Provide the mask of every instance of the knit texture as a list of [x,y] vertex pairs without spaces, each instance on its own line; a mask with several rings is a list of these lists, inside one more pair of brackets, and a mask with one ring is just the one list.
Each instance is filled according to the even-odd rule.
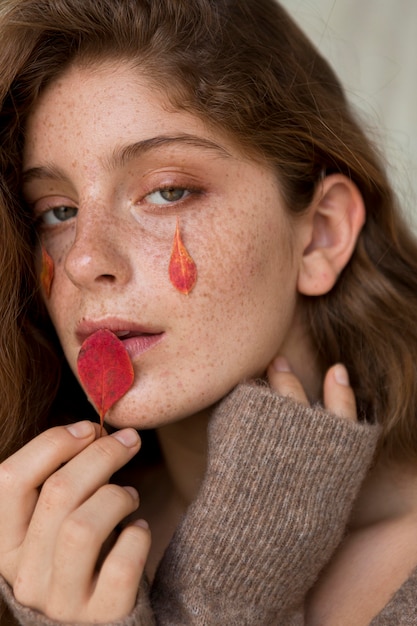
[[158,624],[248,626],[298,623],[297,612],[301,613],[305,595],[341,540],[353,502],[374,454],[378,433],[377,428],[341,419],[318,408],[310,408],[278,396],[265,387],[242,385],[235,389],[214,411],[209,430],[209,459],[207,473],[199,495],[176,532],[157,573],[152,600]]
[[[150,607],[146,588],[142,586],[134,612],[127,618],[107,626],[257,626],[304,626],[303,607],[305,595],[341,541],[351,508],[373,456],[379,432],[377,427],[354,423],[334,416],[317,407],[311,409],[278,396],[265,387],[241,384],[214,410],[209,431],[209,456],[206,476],[197,498],[180,524],[161,562],[152,590]],[[373,622],[371,626],[417,626],[417,569]],[[0,581],[0,593],[22,626],[58,626],[55,622],[17,604],[7,583]]]
[[[11,589],[4,579],[0,576],[0,594],[15,619],[1,617],[0,626],[15,626],[17,623],[25,626],[60,626],[62,622],[58,622],[49,619],[36,611],[22,606],[15,600]],[[136,605],[134,609],[129,616],[124,619],[109,623],[108,626],[155,626],[155,622],[152,610],[150,606],[148,587],[144,580],[139,590]],[[71,622],[68,626],[86,626],[85,623],[77,622]]]
[[417,568],[412,574],[405,584],[401,587],[388,604],[379,615],[372,620],[370,626],[417,626]]

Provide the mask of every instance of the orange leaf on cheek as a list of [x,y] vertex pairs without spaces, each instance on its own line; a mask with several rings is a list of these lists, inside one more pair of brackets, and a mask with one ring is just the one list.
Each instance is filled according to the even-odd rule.
[[169,267],[169,276],[172,284],[177,290],[184,294],[188,294],[194,288],[197,278],[197,268],[195,263],[186,249],[181,239],[179,228],[179,221],[177,217],[176,231],[174,238],[174,242],[171,255]]
[[40,278],[41,284],[45,294],[48,299],[51,293],[52,284],[54,276],[54,263],[52,258],[47,251],[43,245],[41,249],[42,255],[42,262]]
[[108,410],[127,392],[134,382],[134,370],[128,353],[122,342],[114,333],[107,329],[100,329],[88,337],[82,344],[77,361],[77,367],[80,380],[89,398],[95,406],[99,414],[101,430],[103,426],[104,417]]

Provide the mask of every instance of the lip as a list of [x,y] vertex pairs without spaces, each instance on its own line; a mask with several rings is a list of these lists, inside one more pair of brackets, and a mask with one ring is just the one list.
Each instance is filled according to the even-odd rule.
[[146,334],[129,337],[126,339],[120,338],[130,356],[132,360],[153,347],[163,339],[164,333],[160,333],[158,334]]
[[124,345],[129,355],[132,359],[153,347],[164,338],[165,332],[158,328],[146,325],[138,325],[137,323],[119,318],[105,318],[107,319],[93,320],[84,319],[77,325],[75,333],[77,340],[81,346],[84,341],[92,334],[101,329],[107,329],[117,335]]

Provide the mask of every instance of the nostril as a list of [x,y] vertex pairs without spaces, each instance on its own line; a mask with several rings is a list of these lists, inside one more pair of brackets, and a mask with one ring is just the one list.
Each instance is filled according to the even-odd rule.
[[114,275],[108,274],[101,274],[101,275],[97,277],[97,280],[105,282],[115,282],[116,278]]

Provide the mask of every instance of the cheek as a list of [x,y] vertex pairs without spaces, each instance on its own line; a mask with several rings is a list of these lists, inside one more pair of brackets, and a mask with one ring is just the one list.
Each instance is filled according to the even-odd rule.
[[201,240],[195,251],[201,250],[197,258],[199,278],[195,292],[196,302],[194,307],[192,293],[190,297],[190,317],[184,314],[190,334],[198,337],[200,354],[205,350],[206,366],[211,365],[226,380],[232,370],[237,378],[258,374],[263,370],[277,352],[289,329],[294,312],[296,297],[296,274],[290,251],[290,235],[287,227],[273,215],[269,217],[263,212],[264,223],[255,217],[242,224],[242,220],[235,220],[233,225],[228,226],[227,221],[210,228],[210,237],[204,244]]
[[52,229],[46,229],[41,232],[40,239],[42,248],[46,249],[52,258],[55,266],[56,267],[63,265],[66,257],[74,242],[75,238],[75,226],[71,224],[63,228],[61,232],[57,232]]
[[44,298],[46,308],[50,318],[61,340],[68,325],[68,317],[74,305],[78,302],[74,288],[65,272],[65,260],[67,252],[70,248],[70,244],[60,247],[56,245],[49,246],[53,268],[53,278],[49,296]]
[[[209,234],[206,240],[200,237],[196,242],[196,250],[200,252],[197,257],[197,264],[201,281],[200,287],[207,294],[222,294],[223,297],[232,301],[238,298],[249,302],[255,293],[257,298],[262,290],[275,284],[291,267],[288,228],[277,219],[261,212],[250,215],[244,220],[237,218],[233,219],[233,212],[229,210],[228,215],[231,219],[210,225]],[[258,219],[261,214],[262,220]]]
[[214,236],[198,256],[199,279],[195,290],[183,303],[180,321],[182,331],[180,349],[177,355],[177,362],[184,365],[184,381],[192,372],[194,385],[205,392],[208,387],[218,394],[224,393],[239,381],[262,375],[271,360],[279,351],[290,328],[294,313],[296,300],[295,275],[287,253],[288,246],[282,236],[278,238],[270,223],[267,228],[235,229],[227,231],[227,227],[211,231]]

